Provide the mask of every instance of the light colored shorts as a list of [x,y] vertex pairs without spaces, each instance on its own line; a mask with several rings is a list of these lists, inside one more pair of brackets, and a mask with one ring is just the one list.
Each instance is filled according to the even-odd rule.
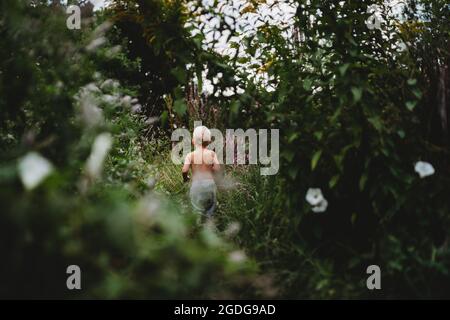
[[216,208],[216,196],[217,190],[216,185],[213,179],[197,179],[192,182],[189,195],[190,195],[191,203],[194,209],[199,212],[208,216],[211,216],[214,212]]

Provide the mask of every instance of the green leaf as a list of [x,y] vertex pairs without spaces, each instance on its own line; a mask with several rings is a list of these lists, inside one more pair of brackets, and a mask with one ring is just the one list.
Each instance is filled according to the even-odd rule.
[[239,49],[240,45],[239,43],[232,41],[234,42],[230,42],[229,44],[230,48]]
[[178,115],[182,116],[186,113],[187,107],[183,99],[177,99],[174,103],[174,110]]
[[352,87],[351,89],[353,96],[355,102],[357,102],[361,100],[362,94],[362,89],[358,87]]
[[314,170],[317,165],[318,162],[321,156],[322,152],[322,150],[320,150],[316,152],[313,156],[311,162],[311,169]]
[[198,83],[198,92],[202,92],[203,88],[202,70],[202,69],[197,67],[196,70],[196,75]]
[[370,117],[372,118],[368,118],[369,123],[371,123],[374,128],[378,131],[382,131],[381,130],[383,126],[380,118],[378,117]]
[[364,190],[366,182],[367,182],[368,177],[366,173],[364,173],[361,177],[359,183],[359,187],[361,191]]
[[322,138],[323,134],[323,132],[319,131],[317,132],[315,132],[314,135],[319,142]]
[[308,78],[307,78],[303,80],[303,88],[307,91],[309,91],[311,89],[312,85],[312,80]]
[[293,159],[295,154],[294,153],[294,152],[289,150],[285,150],[282,154],[285,159],[289,162],[292,162]]
[[408,85],[412,86],[416,84],[417,83],[417,79],[408,79],[407,81]]
[[351,216],[351,222],[353,226],[356,221],[357,217],[357,213],[353,213]]
[[413,94],[419,99],[423,98],[422,97],[422,92],[420,90],[416,89],[414,91],[413,89]]
[[183,83],[185,83],[187,78],[186,72],[183,68],[177,67],[179,68],[172,69],[171,73],[173,74],[178,81],[178,82]]
[[163,126],[167,123],[168,115],[168,111],[164,111],[161,115],[161,122]]
[[236,115],[237,114],[238,114],[240,106],[240,101],[238,100],[234,100],[231,104],[230,109],[231,113]]
[[333,176],[329,182],[329,186],[330,188],[334,188],[334,187],[337,183],[340,177],[340,175],[337,175]]
[[345,63],[345,64],[339,67],[339,71],[342,77],[343,76],[344,76],[346,72],[350,65],[349,63]]
[[289,176],[293,179],[295,179],[297,177],[298,171],[299,170],[298,166],[291,166],[288,171]]
[[299,137],[299,133],[297,132],[293,132],[295,133],[290,134],[288,139],[288,143],[292,143],[294,141]]
[[416,105],[417,105],[417,101],[407,101],[406,104],[406,106],[409,111],[413,111]]

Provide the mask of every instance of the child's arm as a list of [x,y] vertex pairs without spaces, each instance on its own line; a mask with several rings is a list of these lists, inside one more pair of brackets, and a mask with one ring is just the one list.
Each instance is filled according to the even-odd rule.
[[190,179],[189,178],[188,175],[191,164],[191,154],[193,153],[190,153],[186,156],[185,161],[182,169],[183,181],[186,182]]

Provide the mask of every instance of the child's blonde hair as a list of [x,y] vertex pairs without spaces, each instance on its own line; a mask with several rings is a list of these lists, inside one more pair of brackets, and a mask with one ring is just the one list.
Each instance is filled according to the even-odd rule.
[[193,141],[194,145],[199,146],[207,144],[211,142],[211,133],[209,129],[205,126],[199,126],[195,128],[193,134]]

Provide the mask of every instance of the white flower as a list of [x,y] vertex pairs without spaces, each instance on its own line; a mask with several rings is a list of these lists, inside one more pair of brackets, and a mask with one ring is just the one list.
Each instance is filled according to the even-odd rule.
[[231,96],[234,95],[234,91],[233,88],[229,87],[225,89],[222,94],[224,95],[222,96],[229,97]]
[[102,170],[104,161],[112,145],[112,138],[110,133],[102,133],[96,137],[92,147],[91,153],[87,161],[86,168],[89,175],[94,178],[99,176]]
[[328,202],[325,198],[320,201],[318,205],[314,206],[313,206],[311,210],[316,213],[324,212],[326,211],[328,204]]
[[306,195],[306,199],[308,203],[312,206],[312,211],[315,212],[322,212],[326,211],[328,204],[328,202],[324,197],[320,188],[309,188]]
[[237,250],[230,253],[229,256],[230,261],[234,262],[235,263],[241,263],[245,261],[246,260],[246,256],[244,252],[241,250]]
[[146,118],[145,124],[150,125],[152,125],[159,121],[159,117],[151,117],[147,119]]
[[418,161],[415,165],[415,171],[419,174],[420,178],[423,178],[434,174],[435,173],[435,169],[434,168],[430,163],[422,161]]
[[111,90],[118,88],[120,86],[119,82],[115,81],[111,79],[108,79],[104,81],[100,86],[101,89],[104,90],[108,91]]
[[116,56],[117,54],[121,52],[122,49],[120,45],[116,45],[118,46],[115,46],[110,49],[106,52],[106,55],[111,58],[112,57]]
[[[93,33],[94,36],[98,36],[103,35],[109,30],[110,30],[113,25],[113,23],[109,21],[105,21],[96,28]],[[89,0],[92,2],[95,4],[97,4],[94,2],[100,2],[100,0]]]
[[101,93],[101,91],[95,83],[90,83],[84,87],[85,90],[89,92],[96,93]]
[[97,101],[95,97],[91,94],[89,92],[83,91],[80,96],[79,101],[81,114],[81,118],[84,124],[90,127],[95,126],[99,124],[103,121],[103,114],[101,109],[97,107]]
[[161,202],[156,196],[152,195],[147,195],[140,200],[137,207],[137,217],[140,223],[147,226],[153,224],[161,211]]
[[101,78],[101,73],[97,71],[95,73],[94,71],[93,78],[96,80],[100,80]]
[[103,103],[104,102],[108,104],[114,105],[118,103],[120,98],[119,97],[115,95],[106,94],[102,96]]
[[309,188],[306,195],[306,199],[308,203],[312,206],[315,206],[319,204],[324,198],[322,192],[320,188]]
[[151,177],[146,180],[146,184],[149,189],[153,189],[156,185],[156,181],[157,182],[155,178],[153,177]]
[[137,105],[132,106],[131,110],[133,114],[134,113],[140,113],[142,110],[142,106],[139,104],[135,104]]
[[31,190],[38,186],[53,170],[53,167],[51,163],[36,152],[29,152],[25,157],[20,160],[18,165],[19,173],[22,182],[27,190]]
[[105,37],[100,37],[98,38],[97,38],[92,41],[86,46],[86,50],[89,52],[93,52],[94,51],[105,44],[107,40]]
[[236,236],[239,232],[241,228],[241,226],[239,222],[231,222],[226,228],[224,232],[225,235],[230,238]]
[[125,107],[131,107],[132,101],[132,97],[131,97],[127,95],[128,96],[124,96],[121,100],[121,104]]

